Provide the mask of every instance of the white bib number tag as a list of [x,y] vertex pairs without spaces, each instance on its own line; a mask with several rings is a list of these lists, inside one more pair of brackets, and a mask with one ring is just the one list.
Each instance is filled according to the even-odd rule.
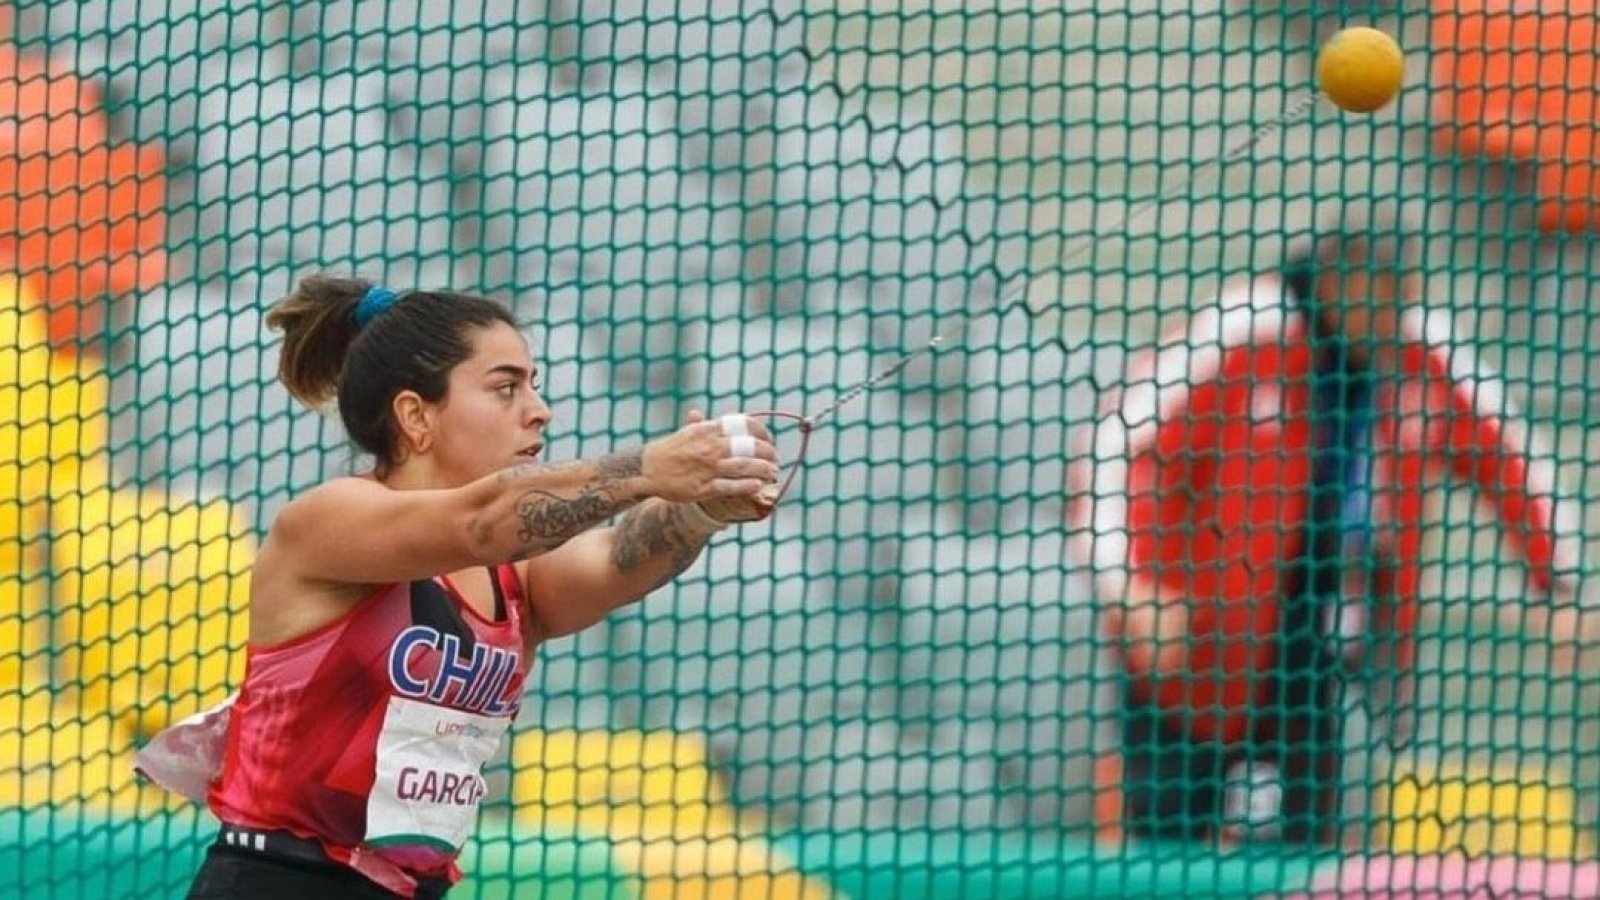
[[424,844],[454,853],[463,845],[473,825],[486,788],[481,769],[494,756],[511,721],[506,718],[493,718],[391,696],[376,750],[376,776],[367,807],[367,843],[375,846]]

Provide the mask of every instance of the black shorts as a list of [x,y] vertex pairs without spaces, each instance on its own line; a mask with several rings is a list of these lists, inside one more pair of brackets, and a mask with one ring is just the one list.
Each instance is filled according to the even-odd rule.
[[1257,733],[1271,736],[1230,745],[1193,738],[1176,726],[1158,706],[1126,688],[1122,713],[1122,785],[1123,829],[1131,835],[1155,839],[1209,840],[1223,837],[1266,841],[1309,849],[1336,843],[1340,829],[1341,734],[1336,683],[1325,682],[1301,693],[1299,701],[1261,712],[1271,720]]
[[[384,888],[348,866],[326,859],[318,860],[310,853],[297,850],[291,854],[228,845],[219,840],[210,847],[187,895],[188,900],[345,900],[394,900],[401,895]],[[419,884],[416,900],[437,900],[444,897],[449,886],[441,879],[427,879]]]

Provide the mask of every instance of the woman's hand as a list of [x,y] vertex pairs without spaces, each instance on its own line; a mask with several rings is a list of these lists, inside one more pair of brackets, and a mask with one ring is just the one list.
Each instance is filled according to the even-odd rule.
[[776,482],[778,474],[778,454],[767,429],[758,422],[746,416],[731,416],[709,421],[698,411],[691,411],[686,424],[676,432],[647,445],[642,453],[642,473],[654,495],[671,502],[695,502],[758,498],[764,489]]

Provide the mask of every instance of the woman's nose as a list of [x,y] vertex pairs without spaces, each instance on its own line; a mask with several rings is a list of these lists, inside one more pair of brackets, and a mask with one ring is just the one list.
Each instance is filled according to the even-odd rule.
[[532,401],[527,408],[528,413],[526,423],[530,425],[535,424],[547,424],[551,419],[553,414],[539,393],[533,392]]

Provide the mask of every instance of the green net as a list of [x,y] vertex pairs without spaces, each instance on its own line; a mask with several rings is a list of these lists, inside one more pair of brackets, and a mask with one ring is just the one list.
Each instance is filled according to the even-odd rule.
[[[954,337],[817,428],[795,492],[770,522],[727,532],[677,584],[542,652],[452,897],[1274,896],[1456,884],[1463,890],[1581,897],[1598,891],[1592,659],[1571,672],[1537,621],[1550,571],[1570,579],[1592,533],[1578,507],[1591,478],[1595,189],[1595,11],[1590,0],[1410,4],[892,3],[496,2],[22,0],[0,13],[0,651],[0,895],[180,897],[218,829],[210,815],[133,777],[133,754],[161,728],[227,697],[243,676],[249,566],[272,518],[299,491],[363,464],[336,424],[296,407],[274,378],[278,348],[263,311],[312,270],[354,271],[399,288],[452,286],[507,300],[525,321],[555,415],[550,455],[584,457],[665,434],[691,409],[814,412],[940,332]],[[1236,284],[1272,277],[1325,211],[1351,200],[1396,200],[1420,217],[1434,388],[1418,374],[1350,445],[1386,506],[1366,518],[1398,569],[1368,600],[1416,595],[1411,660],[1380,671],[1410,703],[1385,702],[1371,671],[1278,667],[1278,683],[1314,676],[1342,688],[1308,705],[1342,725],[1337,734],[1273,732],[1271,703],[1249,707],[1231,745],[1190,732],[1142,771],[1132,746],[1205,717],[1193,694],[1152,715],[1102,617],[1149,514],[1119,500],[1138,443],[1175,421],[1192,427],[1154,457],[1169,532],[1211,523],[1247,610],[1271,609],[1278,563],[1237,548],[1302,540],[1291,464],[1331,460],[1276,432],[1309,375],[1259,358],[1207,388],[1205,349],[1294,345],[1291,310],[1272,328],[1212,315]],[[1320,103],[1304,118],[1262,133],[1310,91],[1320,42],[1348,24],[1376,24],[1408,48],[1407,90],[1370,118]],[[1332,842],[1272,833],[1285,801],[1332,782]],[[1207,589],[1196,527],[1171,567],[1196,595]],[[1147,367],[1159,334],[1199,347],[1179,368]],[[1154,803],[1154,834],[1130,834],[1131,807]],[[1317,776],[1284,748],[1335,760]],[[1212,163],[1259,132],[1261,139],[1227,167]],[[996,297],[1026,282],[1020,302],[998,310]]]

